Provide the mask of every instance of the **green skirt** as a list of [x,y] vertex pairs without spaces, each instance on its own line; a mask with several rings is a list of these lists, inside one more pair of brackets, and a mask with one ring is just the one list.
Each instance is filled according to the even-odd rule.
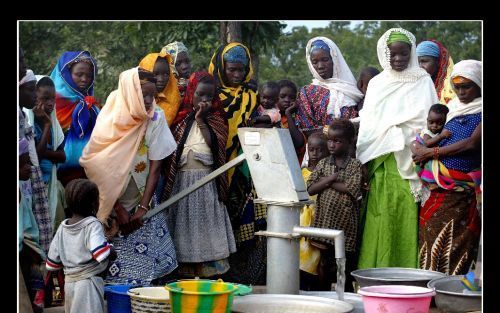
[[394,154],[390,153],[376,158],[368,163],[368,168],[370,187],[362,214],[362,220],[365,219],[358,264],[358,268],[395,267],[418,268],[418,206],[410,190],[409,180],[402,179],[398,171]]

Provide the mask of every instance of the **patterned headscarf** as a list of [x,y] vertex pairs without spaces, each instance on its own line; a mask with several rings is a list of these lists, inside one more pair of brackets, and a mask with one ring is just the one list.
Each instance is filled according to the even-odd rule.
[[225,62],[236,63],[240,63],[244,65],[244,66],[248,65],[249,60],[246,52],[244,48],[240,46],[235,46],[227,50],[227,51],[224,55],[224,60]]
[[[214,76],[217,83],[222,106],[226,113],[226,118],[229,125],[229,130],[228,139],[226,147],[226,153],[227,161],[234,159],[237,155],[240,148],[240,144],[237,134],[238,127],[246,127],[249,119],[257,104],[257,96],[256,91],[248,84],[253,75],[252,61],[247,47],[240,43],[234,42],[226,45],[221,45],[211,58],[211,62],[209,68],[209,73]],[[248,63],[245,67],[245,71],[246,75],[244,81],[238,87],[231,87],[225,74],[226,53],[235,47],[240,47],[244,49]],[[230,184],[234,171],[234,167],[228,171]]]
[[172,64],[174,65],[173,69],[176,74],[178,75],[177,71],[175,68],[175,64],[179,53],[184,52],[188,53],[188,50],[186,46],[181,42],[173,41],[175,42],[170,43],[162,48],[160,52],[170,54],[173,58]]
[[310,51],[312,52],[318,49],[322,49],[330,53],[330,49],[327,43],[326,43],[322,40],[317,40],[313,42],[312,42],[311,46],[311,50]]
[[[177,150],[174,154],[167,159],[166,171],[167,183],[162,197],[164,202],[170,196],[178,169],[178,164],[183,151],[185,142],[188,136],[194,120],[195,114],[193,103],[194,94],[200,82],[211,82],[216,89],[216,82],[212,75],[206,72],[195,72],[190,76],[184,100],[181,108],[172,126],[172,131],[175,139],[178,145]],[[212,106],[206,117],[206,121],[210,132],[212,145],[211,149],[214,161],[212,166],[214,170],[226,163],[226,146],[228,134],[228,125],[225,117],[225,113],[222,108],[218,94],[216,92],[212,102]],[[228,179],[227,174],[223,174],[216,178],[218,194],[221,201],[225,200],[228,187]]]
[[[155,100],[158,106],[163,109],[169,128],[176,116],[181,102],[181,97],[177,85],[177,80],[170,66],[170,72],[169,79],[167,85],[162,92],[160,92],[156,95]],[[158,58],[164,58],[167,60],[167,64],[172,64],[172,56],[163,52],[158,53],[151,53],[144,57],[139,63],[139,67],[151,72],[153,71],[156,62]]]
[[184,52],[188,55],[188,50],[186,46],[181,42],[176,41],[169,44],[162,48],[161,53],[167,53],[171,55],[173,59],[170,67],[174,74],[177,79],[178,88],[182,99],[183,95],[184,96],[187,84],[187,79],[183,77],[179,77],[179,74],[175,65],[178,57],[179,53]]

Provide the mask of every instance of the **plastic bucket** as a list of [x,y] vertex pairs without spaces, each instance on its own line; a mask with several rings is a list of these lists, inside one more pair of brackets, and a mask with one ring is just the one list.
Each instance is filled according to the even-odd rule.
[[230,283],[226,283],[222,281],[204,280],[182,280],[165,285],[165,288],[170,292],[171,313],[230,313],[233,299],[233,292],[238,291],[238,286]]
[[127,291],[131,288],[136,287],[133,285],[105,285],[105,293],[107,301],[107,309],[108,313],[131,313],[131,301]]
[[435,296],[435,291],[431,289],[422,287],[401,285],[380,285],[361,288],[358,293],[362,295],[365,313],[394,312],[411,312],[428,313],[432,296]]
[[144,287],[140,288],[133,288],[128,291],[131,301],[132,313],[160,313],[171,312],[170,307],[169,292],[163,287]]

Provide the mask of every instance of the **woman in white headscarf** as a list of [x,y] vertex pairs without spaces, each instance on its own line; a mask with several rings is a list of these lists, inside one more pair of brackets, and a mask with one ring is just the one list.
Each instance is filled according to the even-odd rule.
[[358,114],[356,107],[357,103],[363,98],[363,95],[357,87],[357,82],[337,46],[333,41],[325,37],[317,37],[310,39],[306,47],[306,58],[310,71],[314,77],[311,84],[305,86],[300,89],[297,103],[298,108],[296,117],[300,130],[308,136],[312,132],[316,130],[322,130],[325,125],[329,125],[333,118],[355,118]]
[[410,146],[418,130],[425,126],[427,113],[431,105],[438,102],[437,96],[432,79],[426,71],[419,66],[415,49],[415,36],[402,28],[391,28],[379,40],[377,46],[378,58],[383,71],[372,79],[368,85],[363,108],[360,112],[360,125],[357,144],[357,158],[368,167],[369,191],[365,202],[366,210],[362,209],[362,217],[366,212],[366,217],[358,264],[359,268],[388,267],[401,267],[418,268],[418,205],[421,195],[421,182],[413,167]]
[[455,64],[451,76],[452,86],[457,96],[448,103],[449,111],[444,128],[452,133],[451,137],[441,140],[438,147],[428,148],[415,141],[413,160],[422,166],[417,166],[418,174],[431,191],[428,200],[423,203],[420,213],[419,246],[420,268],[444,272],[453,275],[465,274],[477,255],[481,226],[480,216],[477,207],[477,202],[480,198],[481,166],[482,81],[482,62],[474,60],[464,60]]
[[181,99],[183,99],[191,72],[191,61],[188,54],[188,50],[186,46],[181,42],[174,42],[170,43],[162,48],[161,52],[170,54],[172,57],[172,61],[171,68],[177,80],[179,91],[181,95]]

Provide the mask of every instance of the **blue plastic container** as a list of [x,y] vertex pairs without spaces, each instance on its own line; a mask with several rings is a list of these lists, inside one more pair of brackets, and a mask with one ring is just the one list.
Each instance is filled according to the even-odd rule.
[[135,285],[106,285],[105,288],[105,293],[107,301],[107,307],[108,313],[131,313],[131,303],[130,296],[126,293],[131,288],[138,287]]

